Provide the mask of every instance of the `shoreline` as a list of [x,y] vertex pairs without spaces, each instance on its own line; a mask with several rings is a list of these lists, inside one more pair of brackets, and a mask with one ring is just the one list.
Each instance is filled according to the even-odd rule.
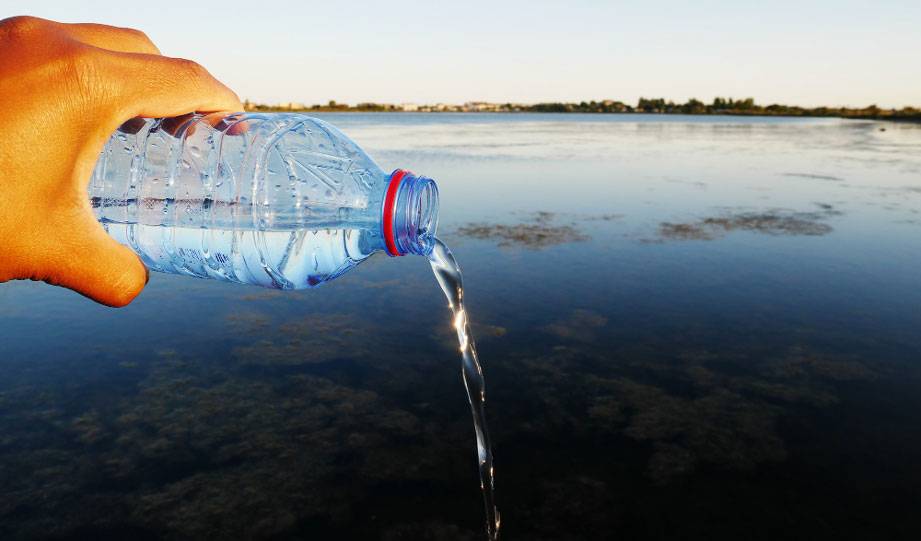
[[849,120],[886,121],[904,123],[921,124],[921,115],[872,115],[846,114],[772,113],[763,111],[755,112],[723,111],[710,113],[626,111],[622,112],[587,111],[503,110],[480,111],[474,110],[427,110],[423,111],[395,109],[367,109],[354,107],[344,108],[315,107],[307,108],[290,108],[277,106],[246,107],[245,112],[272,112],[317,113],[374,114],[412,114],[427,115],[454,114],[458,115],[471,114],[501,115],[536,114],[567,115],[572,114],[587,114],[605,116],[612,115],[631,116],[636,115],[663,116],[710,117],[724,116],[774,118],[827,118]]

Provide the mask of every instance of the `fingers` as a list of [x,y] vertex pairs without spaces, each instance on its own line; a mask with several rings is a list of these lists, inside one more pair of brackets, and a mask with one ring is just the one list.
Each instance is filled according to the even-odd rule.
[[50,267],[55,269],[54,275],[44,278],[46,282],[71,289],[95,301],[108,306],[121,307],[130,303],[146,285],[148,278],[148,271],[137,256],[129,249],[119,244],[106,234],[101,225],[94,220],[89,219],[76,226],[67,239],[60,239],[60,243],[53,252],[57,261]]
[[[239,111],[243,108],[238,97],[198,64],[190,61],[151,54],[106,50],[99,59],[113,91],[100,102],[108,107],[114,125],[101,129],[106,134],[120,126],[125,127],[124,120],[136,117],[179,117],[191,112]],[[79,204],[71,207],[80,217],[75,218],[68,212],[60,215],[65,222],[53,230],[69,232],[56,249],[57,255],[45,268],[55,269],[54,276],[46,278],[47,282],[67,287],[103,304],[111,306],[123,306],[131,302],[146,284],[147,271],[135,254],[109,237],[88,210]],[[83,195],[96,152],[89,152],[84,173],[80,164],[75,164],[75,178],[81,180],[76,192]],[[170,122],[183,123],[185,117]]]
[[249,128],[249,122],[242,120],[243,115],[242,111],[229,115],[225,113],[213,113],[204,117],[201,119],[217,131],[221,131],[229,135],[236,136],[245,134]]
[[116,52],[133,53],[140,53],[154,55],[161,55],[160,51],[144,33],[138,30],[127,28],[123,28],[91,23],[79,23],[75,24],[61,24],[61,29],[72,38],[89,45]]
[[236,94],[216,79],[200,65],[190,60],[145,54],[129,53],[111,53],[112,67],[119,82],[119,94],[116,98],[125,118],[136,116],[149,117],[175,117],[189,112],[242,111],[243,106]]

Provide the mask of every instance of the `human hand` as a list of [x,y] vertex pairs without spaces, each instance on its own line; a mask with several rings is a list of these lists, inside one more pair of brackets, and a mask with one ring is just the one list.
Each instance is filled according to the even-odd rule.
[[188,60],[162,56],[156,46],[140,31],[94,24],[66,24],[30,17],[17,17],[0,21],[0,102],[5,107],[0,119],[0,282],[15,279],[31,279],[64,286],[108,306],[123,306],[131,302],[147,283],[147,270],[135,254],[109,237],[92,213],[87,194],[89,179],[104,143],[122,123],[134,117],[171,117],[195,111],[242,111],[243,107],[237,96],[199,65]]

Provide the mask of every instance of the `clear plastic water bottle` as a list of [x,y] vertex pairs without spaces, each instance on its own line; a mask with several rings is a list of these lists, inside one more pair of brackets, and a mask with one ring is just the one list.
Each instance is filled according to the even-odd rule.
[[428,255],[432,251],[437,224],[438,190],[433,180],[401,170],[386,173],[352,141],[327,122],[299,114],[220,113],[165,119],[136,119],[123,124],[106,144],[90,181],[90,196],[95,213],[110,235],[136,252],[151,270],[284,289],[311,288],[341,275],[379,250],[393,256],[408,254]]

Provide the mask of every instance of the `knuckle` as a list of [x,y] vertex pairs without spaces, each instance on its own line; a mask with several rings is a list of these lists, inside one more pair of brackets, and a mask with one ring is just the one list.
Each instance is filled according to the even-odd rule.
[[88,84],[95,80],[99,70],[99,55],[89,47],[77,46],[71,49],[67,54],[62,57],[62,61],[66,70],[74,76],[75,80],[82,85]]
[[138,42],[147,44],[149,46],[155,49],[155,45],[146,33],[140,30],[133,28],[123,28],[122,31],[129,35]]
[[94,48],[80,45],[76,45],[69,48],[66,53],[61,55],[58,60],[61,76],[72,84],[81,102],[88,104],[101,102],[111,95],[111,86],[113,81],[111,77],[106,78],[106,66],[103,60],[103,55]]
[[208,73],[203,66],[194,61],[181,58],[174,59],[174,64],[180,75],[195,79],[200,79],[208,76]]
[[0,21],[0,28],[4,37],[8,40],[19,40],[27,38],[39,30],[45,27],[48,21],[35,17],[29,16],[16,16]]
[[144,40],[149,40],[148,36],[142,31],[138,29],[128,27],[124,27],[120,30],[136,38]]
[[15,16],[0,21],[4,28],[17,32],[30,31],[40,27],[47,21],[36,17],[28,16]]

